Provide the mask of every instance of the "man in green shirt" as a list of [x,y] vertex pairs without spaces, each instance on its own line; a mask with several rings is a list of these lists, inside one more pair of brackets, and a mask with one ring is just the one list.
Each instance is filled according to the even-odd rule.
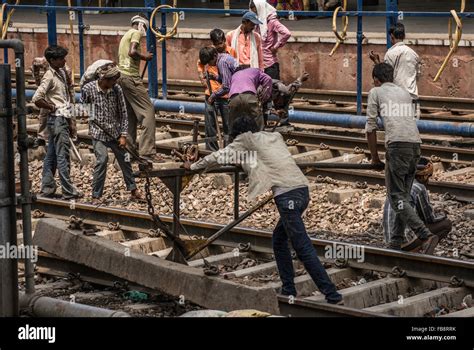
[[121,73],[121,77],[119,83],[122,88],[126,100],[129,123],[129,134],[135,143],[137,142],[137,124],[141,123],[143,130],[138,142],[140,155],[150,161],[155,160],[156,151],[155,146],[155,112],[140,74],[140,65],[141,61],[150,61],[154,55],[150,53],[142,54],[140,44],[142,37],[146,36],[148,21],[146,18],[139,16],[134,16],[131,21],[132,28],[122,37],[119,48],[119,68]]

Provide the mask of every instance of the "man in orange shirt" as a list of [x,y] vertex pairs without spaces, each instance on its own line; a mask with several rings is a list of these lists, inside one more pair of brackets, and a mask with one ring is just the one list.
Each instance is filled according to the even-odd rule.
[[239,65],[245,68],[260,68],[263,72],[264,66],[261,35],[254,31],[256,25],[262,24],[255,13],[251,11],[247,11],[242,18],[242,24],[236,29],[227,34],[227,45],[233,48],[236,52]]
[[[219,113],[222,119],[224,138],[226,142],[228,141],[229,127],[229,121],[228,92],[224,91],[224,95],[215,96],[215,93],[222,92],[223,84],[222,78],[217,65],[217,58],[213,60],[215,53],[211,52],[206,48],[202,48],[205,53],[204,58],[205,65],[199,59],[197,64],[200,81],[206,89],[205,94],[205,116],[206,148],[215,152],[219,148],[217,143],[214,139],[217,133],[217,127],[216,123],[217,117],[214,113]],[[218,55],[229,55],[236,59],[236,52],[231,47],[227,46],[224,32],[220,29],[215,29],[210,32],[210,37],[214,47]],[[226,60],[234,64],[231,60]]]

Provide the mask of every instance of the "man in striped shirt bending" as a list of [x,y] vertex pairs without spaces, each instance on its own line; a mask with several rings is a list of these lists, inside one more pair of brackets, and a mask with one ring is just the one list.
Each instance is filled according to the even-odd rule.
[[81,103],[89,109],[89,128],[93,141],[94,152],[96,157],[96,163],[94,171],[92,197],[94,202],[99,202],[104,190],[108,160],[108,148],[110,148],[114,154],[122,171],[127,188],[131,193],[131,200],[142,200],[142,196],[139,193],[133,175],[130,160],[130,155],[126,152],[125,148],[127,144],[128,128],[128,120],[126,104],[122,88],[116,83],[120,77],[120,70],[115,66],[106,66],[102,69],[99,69],[98,73],[99,79],[86,84],[82,90]]

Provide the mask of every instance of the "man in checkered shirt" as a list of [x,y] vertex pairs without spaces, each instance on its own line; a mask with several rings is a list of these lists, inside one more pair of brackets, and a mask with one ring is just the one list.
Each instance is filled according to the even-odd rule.
[[138,190],[133,175],[130,160],[130,155],[126,152],[125,148],[127,144],[128,128],[128,118],[125,99],[121,87],[116,83],[120,76],[120,72],[116,66],[112,65],[108,65],[98,70],[98,75],[99,79],[91,82],[82,87],[81,102],[85,109],[89,111],[89,131],[93,141],[94,152],[96,157],[96,163],[93,178],[93,186],[92,195],[94,202],[99,202],[104,190],[108,160],[108,147],[112,150],[121,169],[128,191],[131,191],[131,200],[141,200],[143,199]]

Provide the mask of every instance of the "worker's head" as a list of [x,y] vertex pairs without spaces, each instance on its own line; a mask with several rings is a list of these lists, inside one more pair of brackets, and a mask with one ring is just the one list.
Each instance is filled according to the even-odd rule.
[[385,83],[392,82],[393,82],[394,72],[393,67],[390,65],[386,63],[379,63],[374,66],[372,74],[375,86],[380,86]]
[[210,33],[210,38],[212,42],[214,47],[216,48],[219,53],[225,53],[227,48],[226,39],[226,37],[224,31],[216,28],[217,29],[213,29]]
[[112,89],[117,82],[120,77],[120,72],[118,68],[115,64],[110,64],[103,66],[97,70],[97,74],[99,78],[99,85],[102,89],[107,90]]
[[429,181],[430,178],[433,174],[434,169],[433,168],[433,163],[428,159],[423,157],[421,158],[420,158],[415,176],[417,181],[421,183],[426,185]]
[[399,22],[389,28],[389,32],[391,40],[392,45],[393,45],[404,40],[405,38],[405,28],[403,24]]
[[201,64],[206,65],[215,66],[217,62],[218,52],[216,48],[212,46],[208,46],[201,49],[199,53],[199,59]]
[[146,32],[148,28],[149,24],[149,22],[144,15],[137,15],[131,18],[131,25],[133,28],[138,30],[142,32],[142,34],[146,35]]
[[243,114],[234,121],[232,125],[231,137],[234,139],[241,134],[248,132],[250,132],[255,133],[260,131],[260,130],[254,118],[251,117],[245,114]]
[[251,11],[248,11],[243,15],[242,20],[242,25],[241,27],[244,32],[245,33],[249,33],[253,31],[255,29],[256,25],[262,24],[262,22],[260,21],[255,13]]
[[54,45],[53,45],[46,48],[44,55],[46,59],[52,68],[55,69],[64,68],[64,67],[66,63],[66,57],[68,54],[68,50],[65,48],[60,46]]

